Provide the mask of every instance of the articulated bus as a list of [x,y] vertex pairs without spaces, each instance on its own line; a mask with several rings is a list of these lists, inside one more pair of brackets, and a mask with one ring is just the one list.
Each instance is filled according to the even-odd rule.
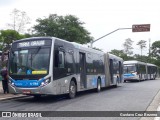
[[35,97],[38,97],[42,95],[53,95],[68,94],[68,98],[74,98],[77,92],[92,89],[97,89],[98,93],[102,87],[107,87],[113,85],[117,86],[118,84],[123,82],[123,59],[116,56],[93,49],[85,47],[77,43],[69,42],[58,38],[52,37],[35,37],[33,38],[29,38],[20,40],[13,42],[10,52],[8,68],[9,74],[9,89],[10,93],[17,94],[22,94],[31,95]]
[[147,63],[147,67],[148,79],[152,79],[152,80],[156,79],[158,72],[158,67],[156,65],[149,63]]
[[156,65],[148,63],[141,62],[139,61],[132,60],[130,61],[124,61],[124,82],[129,81],[136,81],[134,80],[138,81],[150,79],[155,79],[157,77],[158,67]]
[[124,61],[123,65],[124,63],[124,82],[129,81],[133,81],[137,80],[135,81],[139,80],[137,81],[146,80],[147,78],[147,64],[143,62],[132,60],[130,61]]

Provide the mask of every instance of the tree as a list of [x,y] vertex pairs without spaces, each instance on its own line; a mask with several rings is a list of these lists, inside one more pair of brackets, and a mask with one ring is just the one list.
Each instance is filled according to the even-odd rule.
[[26,12],[15,9],[14,9],[11,14],[12,19],[13,21],[12,22],[14,23],[8,24],[11,28],[12,29],[18,32],[20,32],[24,33],[25,26],[28,24],[30,24],[30,19],[27,15]]
[[142,56],[138,54],[135,54],[134,57],[134,59],[140,61],[148,63],[150,62],[150,60],[149,56],[142,55]]
[[14,40],[18,40],[19,39],[24,38],[24,36],[19,34],[17,31],[13,30],[1,30],[0,33],[0,44],[1,42],[0,47],[1,50],[7,46],[9,46]]
[[132,46],[133,42],[129,37],[128,39],[126,39],[123,45],[124,49],[124,53],[128,55],[132,55],[133,53],[132,49],[134,48]]
[[8,58],[8,54],[7,54],[10,49],[10,44],[15,40],[16,40],[26,37],[24,35],[20,35],[17,31],[13,30],[1,30],[0,33],[0,50],[2,51],[2,55],[0,61],[0,66],[3,67],[1,66],[6,66],[7,64]]
[[112,51],[108,53],[110,53],[122,58],[124,59],[122,60],[130,60],[130,56],[129,58],[126,53],[125,54],[123,50],[119,50],[113,49],[115,50],[110,50]]
[[136,44],[140,46],[141,52],[141,58],[142,56],[142,51],[145,47],[146,49],[146,41],[145,40],[141,40]]
[[94,48],[91,48],[99,51],[103,51],[103,50],[99,48],[93,47]]
[[85,24],[79,20],[80,19],[72,15],[60,16],[59,16],[56,14],[50,14],[48,18],[40,19],[42,18],[40,18],[36,20],[38,24],[34,26],[34,28],[36,31],[37,36],[52,36],[67,40],[67,41],[80,43],[83,44],[90,42],[92,39],[93,41],[93,37],[91,37],[89,32],[81,25]]
[[152,49],[151,55],[157,59],[158,60],[160,60],[160,41],[156,41],[153,43],[152,44],[151,51]]

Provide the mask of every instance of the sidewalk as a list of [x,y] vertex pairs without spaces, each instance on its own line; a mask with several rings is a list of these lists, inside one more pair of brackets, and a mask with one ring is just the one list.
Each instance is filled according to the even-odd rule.
[[16,95],[12,94],[8,93],[10,94],[4,94],[3,91],[2,85],[2,81],[0,81],[0,101],[3,100],[16,98],[26,96],[21,94]]

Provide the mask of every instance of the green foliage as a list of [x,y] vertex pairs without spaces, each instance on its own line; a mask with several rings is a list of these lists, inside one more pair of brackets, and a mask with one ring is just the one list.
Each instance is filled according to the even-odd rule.
[[72,15],[63,16],[59,16],[56,14],[50,14],[48,18],[40,19],[42,18],[37,19],[38,24],[34,26],[35,31],[36,29],[36,34],[39,36],[51,36],[56,37],[67,40],[67,41],[80,43],[83,44],[90,42],[93,38],[91,37],[89,32],[81,25],[85,24],[82,22],[76,17]]
[[124,59],[122,60],[127,60],[132,59],[128,56],[127,56],[126,52],[125,54],[123,50],[118,50],[114,49],[113,51],[112,49],[110,53],[122,58]]
[[8,46],[15,40],[21,39],[25,37],[24,35],[20,35],[17,31],[13,30],[1,30],[0,33],[0,43],[1,43],[0,47],[1,51],[4,47]]
[[110,53],[120,57],[124,54],[126,54],[122,51],[124,50],[118,50],[114,49],[113,51],[112,49]]
[[151,50],[152,48],[152,52],[151,55],[156,58],[160,60],[160,41],[155,41],[152,45]]
[[33,35],[26,33],[25,35],[24,33],[24,38],[35,37]]
[[160,60],[157,60],[153,58],[151,61],[151,63],[156,65],[160,67]]
[[[122,50],[115,50],[117,49],[111,50],[111,51],[110,53],[120,57],[123,58],[124,61],[129,60],[136,60],[148,63],[151,63],[156,65],[160,67],[160,41],[155,41],[152,45],[151,50],[152,48],[152,52],[151,55],[146,56],[141,54],[142,55],[138,54],[133,55],[133,57],[129,56],[127,56],[127,54]],[[139,41],[137,45],[140,45],[140,49],[141,47],[142,49],[146,47],[146,41],[141,41],[143,40]]]
[[98,51],[102,51],[104,50],[94,47],[91,49],[100,50]]
[[152,63],[158,65],[160,68],[160,41],[154,41],[156,42],[152,43],[151,51],[152,50],[150,57],[151,55],[152,58]]
[[144,56],[142,56],[138,54],[135,54],[134,57],[134,59],[140,61],[148,63],[151,63],[151,61],[149,57],[149,56],[142,55]]

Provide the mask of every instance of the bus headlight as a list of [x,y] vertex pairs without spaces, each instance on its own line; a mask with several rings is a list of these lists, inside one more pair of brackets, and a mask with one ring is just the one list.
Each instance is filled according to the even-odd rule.
[[9,77],[8,83],[12,86],[15,87],[15,85],[12,79],[12,78]]
[[12,86],[16,86],[15,85],[12,81],[11,84]]
[[47,78],[42,81],[40,86],[42,87],[45,86],[51,82],[51,77]]

